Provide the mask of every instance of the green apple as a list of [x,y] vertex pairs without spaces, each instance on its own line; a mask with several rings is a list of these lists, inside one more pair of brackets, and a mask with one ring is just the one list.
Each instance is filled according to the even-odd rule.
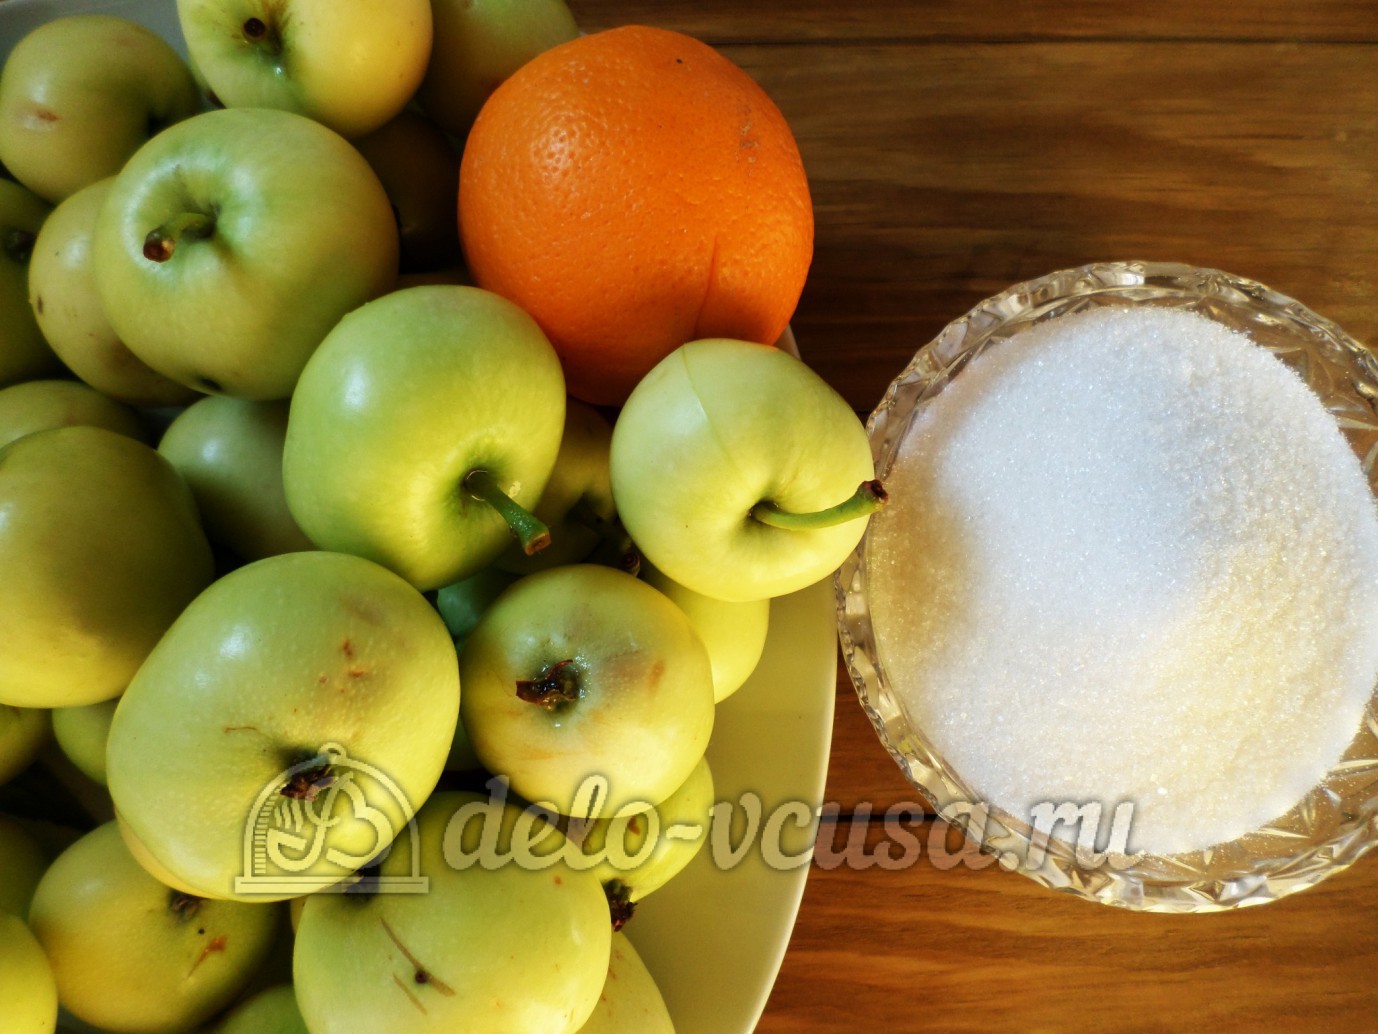
[[282,455],[288,419],[287,401],[255,402],[214,395],[196,402],[176,417],[166,430],[157,449],[183,476],[197,501],[208,538],[246,560],[315,548],[288,511],[282,480]]
[[106,749],[110,727],[118,702],[118,698],[77,707],[57,708],[52,711],[52,723],[54,736],[63,753],[88,778],[102,785],[106,785]]
[[0,74],[0,160],[19,181],[47,200],[57,202],[90,183],[115,174],[134,151],[163,128],[200,110],[200,96],[188,69],[172,48],[153,31],[125,19],[100,14],[81,14],[51,20],[32,31],[14,47]]
[[[485,807],[478,795],[447,792],[434,795],[417,816],[417,851],[409,837],[400,838],[376,872],[383,879],[418,875],[429,882],[425,893],[369,892],[366,880],[355,894],[315,894],[306,901],[297,934],[294,967],[297,1000],[311,1034],[417,1034],[464,1031],[468,1034],[574,1034],[592,1012],[603,986],[612,940],[606,902],[595,878],[559,864],[526,866],[513,861],[491,867],[461,860],[480,853],[467,845],[469,822],[456,827],[467,808]],[[520,809],[506,804],[500,822],[510,829],[520,820]]]
[[[534,555],[528,555],[513,543],[494,563],[502,569],[520,574],[585,560],[605,541],[625,536],[617,522],[609,472],[609,452],[613,428],[595,408],[575,399],[568,399],[559,450],[551,476],[532,513],[550,529],[551,545]],[[630,541],[620,543],[623,552],[630,547]],[[610,551],[618,552],[616,543]]]
[[456,655],[445,625],[423,596],[392,573],[357,556],[305,551],[260,560],[223,577],[192,602],[155,647],[119,702],[107,747],[108,786],[121,820],[148,867],[203,896],[278,901],[327,886],[356,870],[387,845],[436,785],[451,744],[460,699]]
[[393,206],[399,227],[401,269],[405,271],[428,271],[452,265],[462,259],[458,236],[457,209],[459,159],[452,142],[432,123],[418,112],[407,109],[372,133],[353,141],[379,178]]
[[289,984],[272,987],[258,993],[235,1007],[214,1029],[214,1034],[309,1034],[297,1005],[294,988]]
[[[515,584],[489,608],[461,652],[462,720],[480,760],[490,772],[506,775],[520,796],[575,817],[614,817],[642,811],[666,799],[684,782],[707,748],[714,716],[711,668],[706,650],[685,617],[665,596],[625,572],[594,565],[572,565],[530,575]],[[587,796],[589,777],[600,777],[608,783],[596,800]]]
[[579,30],[564,0],[432,0],[434,15],[434,43],[418,98],[424,110],[445,130],[462,140],[487,97],[509,76],[537,54],[579,36]]
[[394,292],[345,316],[309,360],[293,398],[282,465],[288,505],[303,530],[321,548],[357,554],[387,566],[424,591],[441,587],[476,573],[497,557],[518,528],[526,548],[535,549],[549,533],[523,509],[536,503],[556,461],[565,409],[564,379],[557,356],[535,321],[513,304],[477,287],[429,286]]
[[160,373],[199,391],[253,399],[287,398],[307,358],[343,314],[391,288],[397,273],[397,230],[387,197],[367,162],[341,136],[302,116],[274,110],[233,109],[207,112],[164,131],[135,153],[117,177],[96,224],[91,250],[100,298],[114,331],[137,356]]
[[0,389],[0,447],[32,433],[59,427],[79,425],[101,427],[145,443],[149,442],[150,430],[135,410],[82,383],[65,380],[34,380]]
[[230,107],[283,109],[309,117],[350,138],[377,129],[400,111],[415,92],[423,76],[433,39],[430,0],[177,0],[178,15],[192,60],[219,101]]
[[213,562],[190,492],[170,465],[149,446],[101,427],[70,426],[29,434],[0,450],[0,564],[5,573],[5,591],[0,597],[0,702],[25,707],[63,707],[92,703],[118,695],[181,609],[212,580]]
[[114,180],[110,177],[84,187],[61,202],[44,223],[35,242],[30,262],[28,297],[37,323],[49,345],[70,370],[92,387],[113,398],[143,406],[182,405],[197,397],[194,391],[157,373],[130,352],[110,325],[98,295],[91,259],[91,240],[99,212]]
[[51,1034],[55,1030],[58,1012],[58,994],[52,967],[39,941],[18,916],[0,912],[0,1029],[9,1034]]
[[662,996],[652,976],[626,935],[620,932],[613,935],[610,956],[610,963],[603,993],[593,1013],[578,1034],[674,1034],[674,1026]]
[[56,375],[62,371],[62,365],[46,342],[27,302],[27,278],[34,243],[50,210],[48,204],[18,184],[0,178],[0,387],[30,379]]
[[518,576],[494,567],[487,567],[475,574],[439,589],[436,594],[436,605],[458,647],[462,645],[491,604],[512,584],[517,580]]
[[714,783],[707,759],[700,759],[688,778],[668,798],[645,812],[609,819],[565,821],[564,825],[570,840],[577,843],[584,855],[595,861],[590,870],[604,886],[613,908],[615,928],[631,917],[632,906],[667,883],[690,863],[707,841],[714,801]]
[[611,450],[612,485],[621,519],[645,557],[671,579],[705,596],[741,601],[784,595],[816,582],[835,570],[860,540],[869,516],[883,501],[864,427],[842,397],[801,361],[773,347],[725,339],[706,339],[682,345],[653,368],[633,391],[617,419]]
[[674,582],[652,565],[644,562],[639,573],[648,583],[663,593],[685,613],[707,649],[712,664],[715,701],[720,702],[738,690],[755,669],[763,652],[769,625],[770,600],[766,599],[733,602],[705,596]]
[[61,1005],[81,1020],[113,1032],[181,1031],[205,1021],[234,1000],[266,956],[278,929],[278,911],[261,905],[206,900],[169,889],[144,871],[127,850],[113,821],[82,837],[55,860],[38,885],[30,910],[30,924],[51,963]]
[[48,740],[51,729],[50,713],[47,709],[13,706],[0,703],[0,784],[4,784],[32,763]]

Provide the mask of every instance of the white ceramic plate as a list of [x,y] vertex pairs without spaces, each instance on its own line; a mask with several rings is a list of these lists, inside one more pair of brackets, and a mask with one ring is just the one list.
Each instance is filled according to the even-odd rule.
[[[749,793],[760,799],[762,828],[774,813],[785,819],[776,842],[763,844],[759,830],[740,863],[725,869],[716,866],[710,844],[686,871],[642,904],[627,931],[658,981],[680,1034],[748,1034],[761,1016],[785,952],[803,892],[823,792],[831,737],[836,673],[834,608],[830,583],[825,581],[772,604],[770,633],[762,663],[747,684],[719,707],[714,735],[708,753],[719,801],[738,803]],[[3,0],[0,4],[0,57],[36,25],[68,13],[99,12],[127,17],[154,29],[185,53],[172,0]],[[775,854],[795,856],[791,867],[779,871],[766,860]],[[778,814],[780,806],[802,801],[808,808]]]

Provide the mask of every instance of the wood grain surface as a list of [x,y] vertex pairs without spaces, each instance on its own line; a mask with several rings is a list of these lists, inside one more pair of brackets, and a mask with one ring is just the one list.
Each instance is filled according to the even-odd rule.
[[[740,0],[571,0],[586,30],[634,22],[680,29],[712,42],[759,80],[791,120],[811,179],[817,224],[814,266],[794,322],[803,355],[864,415],[917,347],[977,302],[1016,281],[1086,262],[1132,258],[1189,262],[1255,278],[1306,303],[1368,343],[1378,339],[1378,3],[1326,0],[1118,5],[981,0],[966,3],[877,0],[741,4]],[[875,737],[841,668],[828,795],[841,811],[819,834],[829,847],[811,873],[795,934],[760,1029],[767,1032],[908,1031],[1374,1031],[1378,1026],[1378,863],[1371,857],[1316,888],[1278,903],[1224,915],[1169,917],[1125,913],[1045,891],[1019,875],[923,860],[906,869],[856,868],[848,837],[874,845],[883,832],[878,815],[916,797]],[[926,842],[931,819],[910,824]]]

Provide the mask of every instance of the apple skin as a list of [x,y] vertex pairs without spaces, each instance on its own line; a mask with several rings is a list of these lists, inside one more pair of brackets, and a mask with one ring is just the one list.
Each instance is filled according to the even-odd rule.
[[83,1021],[113,1032],[183,1031],[209,1019],[240,992],[269,953],[278,927],[279,912],[267,906],[197,899],[169,889],[144,871],[126,849],[113,821],[82,837],[58,857],[40,881],[30,909],[30,925],[51,962],[62,1006]]
[[[513,790],[526,799],[576,817],[604,817],[633,814],[665,800],[684,782],[707,748],[715,715],[708,654],[684,615],[663,595],[625,572],[594,565],[572,565],[530,575],[513,585],[490,607],[466,641],[461,657],[462,721],[479,759],[491,773],[509,776]],[[516,682],[537,679],[565,660],[578,685],[579,698],[553,711],[517,697]],[[580,785],[593,774],[609,780],[606,801],[578,803]]]
[[63,753],[87,778],[102,785],[106,785],[106,750],[110,725],[119,699],[115,699],[77,707],[55,709],[51,712],[54,737]]
[[50,860],[38,843],[16,821],[0,813],[0,911],[26,919],[33,894]]
[[7,782],[26,768],[34,761],[49,739],[51,730],[50,713],[47,709],[12,706],[0,703],[0,786]]
[[256,994],[234,1008],[213,1030],[213,1034],[309,1034],[297,1005],[293,987],[289,984],[269,988]]
[[599,530],[579,522],[573,511],[582,504],[594,520],[611,526],[616,516],[609,472],[609,453],[613,426],[590,405],[571,398],[566,401],[565,423],[553,471],[533,512],[551,531],[551,544],[542,551],[528,557],[515,542],[494,562],[497,567],[516,574],[524,574],[586,560],[602,540]]
[[768,632],[770,607],[769,599],[734,602],[708,597],[689,589],[670,579],[644,559],[639,574],[648,583],[663,593],[685,613],[707,649],[712,664],[715,701],[720,702],[735,693],[754,671],[763,652]]
[[58,427],[79,425],[101,427],[144,443],[150,440],[150,430],[136,411],[80,382],[64,380],[34,380],[0,389],[0,447],[33,433]]
[[613,935],[608,973],[603,992],[595,1011],[577,1034],[674,1034],[673,1022],[657,985],[626,934],[619,932]]
[[[429,0],[177,0],[178,15],[191,58],[215,96],[228,107],[283,109],[315,119],[349,138],[365,134],[384,124],[404,107],[421,82],[432,44],[432,14]],[[262,32],[255,37],[249,30],[250,19],[256,19]]]
[[[387,197],[367,162],[341,136],[302,116],[274,110],[231,109],[208,112],[169,128],[138,151],[116,178],[96,225],[91,249],[99,293],[111,325],[130,350],[160,373],[198,391],[258,400],[288,397],[308,357],[343,314],[392,288],[397,272],[397,229]],[[186,213],[214,220],[207,236],[184,235],[164,262],[145,257],[146,237]]]
[[61,202],[44,223],[35,242],[29,268],[28,298],[38,325],[51,348],[75,375],[110,398],[142,406],[184,405],[198,396],[196,392],[153,371],[126,347],[110,325],[98,295],[91,259],[91,241],[96,221],[114,180],[110,177],[84,187]]
[[147,445],[102,428],[73,425],[29,434],[0,450],[0,510],[7,518],[0,526],[0,568],[6,571],[6,591],[0,594],[0,627],[8,631],[0,643],[0,702],[26,707],[66,707],[117,697],[180,610],[213,578],[213,560],[188,489],[168,463]]
[[157,449],[187,482],[196,500],[209,539],[249,562],[277,554],[309,550],[315,548],[288,511],[282,477],[282,455],[288,419],[287,401],[255,402],[211,395],[194,403],[175,418],[165,431]]
[[63,371],[62,365],[45,340],[30,308],[20,300],[27,300],[27,281],[33,244],[50,212],[48,204],[20,185],[0,178],[0,387],[36,378],[58,375]]
[[353,142],[377,174],[395,210],[400,235],[400,267],[404,274],[453,266],[463,259],[458,239],[457,192],[460,160],[453,144],[435,125],[418,112],[406,109],[375,131]]
[[58,995],[52,967],[41,945],[24,921],[17,916],[0,912],[0,1029],[10,1034],[50,1034],[55,1030],[58,1012]]
[[754,506],[767,501],[794,513],[811,513],[842,504],[875,475],[865,429],[842,397],[801,361],[773,347],[726,339],[706,339],[682,345],[653,368],[631,393],[615,424],[611,453],[612,484],[621,520],[647,559],[671,579],[705,596],[739,602],[783,595],[813,584],[837,568],[859,541],[868,521],[864,518],[802,532],[768,526],[750,517]]
[[575,38],[580,32],[564,0],[433,0],[435,41],[417,97],[422,107],[443,130],[463,140],[487,97],[509,76],[537,54]]
[[467,578],[489,564],[512,539],[507,524],[489,504],[472,496],[462,483],[473,469],[487,470],[510,497],[528,509],[537,502],[555,463],[565,411],[564,379],[556,354],[534,321],[515,305],[486,291],[458,286],[427,286],[394,292],[349,314],[333,329],[307,364],[292,400],[283,461],[283,475],[288,504],[299,525],[319,548],[356,554],[383,564],[425,591]]
[[[339,790],[348,787],[380,814],[378,827],[351,807],[350,795],[325,793],[315,805],[339,823],[330,828],[321,849],[296,868],[274,861],[261,873],[273,877],[339,880],[361,865],[333,853],[366,858],[382,849],[436,785],[452,740],[460,700],[456,656],[444,624],[422,595],[387,570],[355,556],[307,551],[267,558],[227,574],[192,602],[155,647],[121,699],[112,724],[107,751],[108,786],[123,825],[161,874],[203,896],[261,901],[286,899],[311,889],[264,890],[234,886],[244,871],[245,828],[260,801],[279,801],[288,768],[319,755],[325,743],[342,745],[355,767],[331,764]],[[400,798],[379,777],[359,774],[359,764],[371,765],[393,783]]]
[[[700,760],[684,783],[669,797],[654,807],[654,825],[649,813],[645,812],[609,820],[601,819],[585,824],[567,822],[567,832],[586,855],[603,858],[590,870],[606,888],[615,881],[628,891],[627,899],[634,904],[666,884],[689,864],[707,842],[714,799],[714,784],[710,766],[705,758]],[[619,846],[625,858],[611,858],[606,849],[610,843]],[[648,855],[643,859],[639,855],[653,832],[655,839]],[[666,834],[673,827],[680,827],[680,833],[673,837]],[[698,832],[692,836],[687,835],[696,827]]]
[[[296,992],[303,1017],[313,1034],[422,1034],[463,1031],[467,1034],[574,1034],[592,1012],[603,986],[611,945],[609,914],[603,893],[593,876],[565,868],[558,860],[546,869],[525,868],[515,862],[494,868],[454,866],[453,841],[463,841],[449,825],[463,806],[485,800],[475,794],[448,792],[434,795],[417,816],[421,874],[430,881],[427,893],[317,894],[307,898],[297,931],[294,969]],[[409,837],[400,837],[380,868],[383,876],[411,876],[413,855]],[[515,822],[518,809],[509,803],[502,812],[503,825]]]
[[15,46],[0,75],[0,159],[16,179],[49,201],[57,202],[89,184],[116,173],[133,152],[161,129],[199,112],[202,100],[185,62],[156,33],[131,21],[106,15],[83,14],[54,19],[33,30]]

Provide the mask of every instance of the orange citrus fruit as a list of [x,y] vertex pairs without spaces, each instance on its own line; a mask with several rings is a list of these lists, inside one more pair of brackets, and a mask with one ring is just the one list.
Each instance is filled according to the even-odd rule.
[[463,154],[459,192],[459,225],[467,262],[478,285],[504,296],[526,309],[544,329],[562,358],[570,393],[592,403],[619,403],[658,360],[686,341],[707,337],[732,337],[772,344],[783,331],[798,301],[812,256],[813,220],[808,186],[797,146],[781,112],[750,76],[710,47],[680,33],[634,25],[584,36],[544,52],[519,69],[492,94],[475,121]]

